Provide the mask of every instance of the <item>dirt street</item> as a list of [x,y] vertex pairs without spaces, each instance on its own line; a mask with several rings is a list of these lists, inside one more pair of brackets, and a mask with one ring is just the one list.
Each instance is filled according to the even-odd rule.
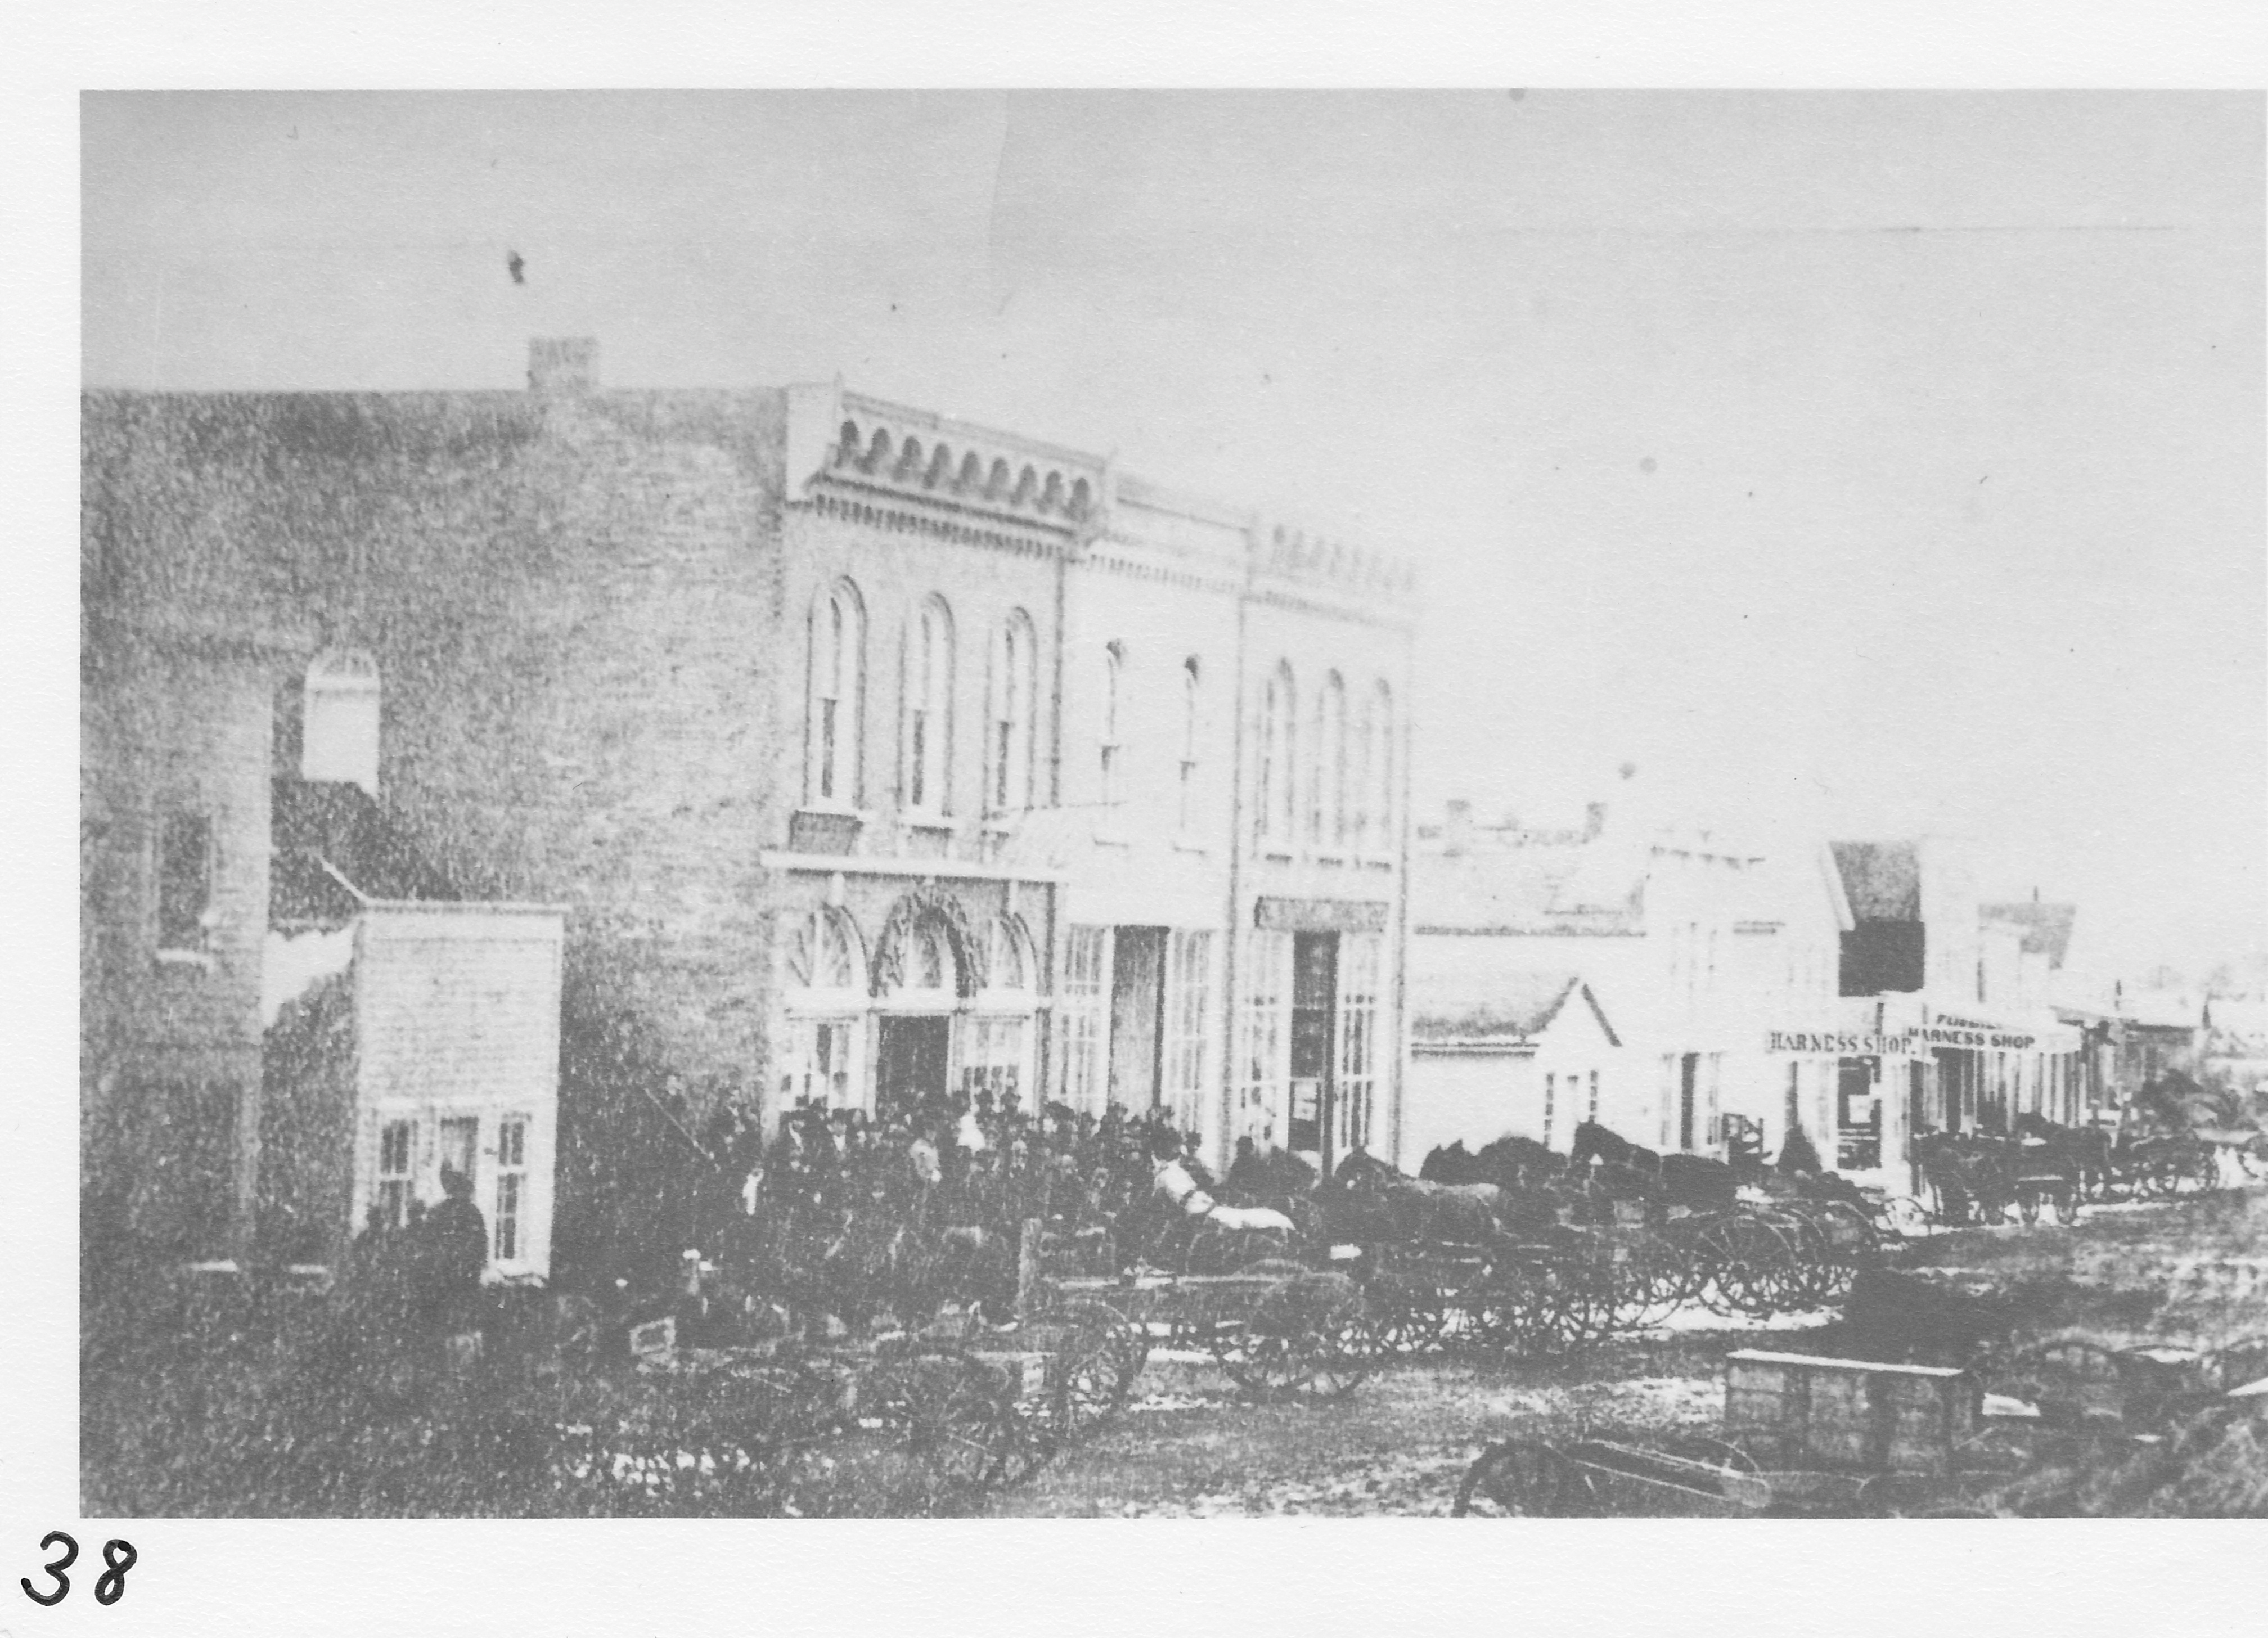
[[[1836,1314],[1783,1317],[1771,1328],[1718,1326],[1644,1333],[1564,1359],[1425,1358],[1390,1363],[1344,1401],[1255,1405],[1202,1356],[1178,1353],[1149,1363],[1121,1418],[1020,1488],[995,1497],[992,1516],[1447,1515],[1462,1471],[1484,1444],[1516,1432],[1552,1435],[1584,1424],[1653,1439],[1714,1430],[1722,1413],[1721,1355],[1741,1347],[1836,1353]],[[2077,1330],[2117,1347],[2153,1341],[2205,1347],[2268,1326],[2268,1196],[2257,1192],[2164,1206],[2093,1209],[2075,1229],[2003,1228],[1953,1234],[1908,1249],[1907,1265],[1970,1272],[2016,1299],[2025,1336]]]

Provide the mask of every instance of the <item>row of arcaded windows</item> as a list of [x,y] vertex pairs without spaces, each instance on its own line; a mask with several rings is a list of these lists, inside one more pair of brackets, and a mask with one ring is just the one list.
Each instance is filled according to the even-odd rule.
[[1262,704],[1255,830],[1260,842],[1282,847],[1300,844],[1316,848],[1382,849],[1392,846],[1396,745],[1393,697],[1388,684],[1380,680],[1351,705],[1344,679],[1336,670],[1327,672],[1310,699],[1302,702],[1292,668],[1285,660],[1270,676]]
[[[821,807],[852,808],[864,803],[865,736],[873,712],[865,607],[855,584],[846,579],[833,584],[814,603],[811,623],[805,801]],[[910,811],[944,815],[953,811],[953,770],[961,727],[955,722],[956,628],[948,603],[939,595],[921,601],[902,632],[898,667],[897,788],[900,803]],[[987,643],[985,703],[978,748],[983,762],[983,806],[986,812],[1016,811],[1032,805],[1035,758],[1037,639],[1029,616],[1017,609],[996,628]]]

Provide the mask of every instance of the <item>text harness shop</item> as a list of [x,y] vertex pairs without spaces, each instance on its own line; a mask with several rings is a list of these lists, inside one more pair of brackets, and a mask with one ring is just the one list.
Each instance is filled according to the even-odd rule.
[[1771,1030],[1765,1047],[1771,1055],[1832,1055],[1837,1062],[1830,1109],[1822,1111],[1821,1130],[1833,1137],[1832,1153],[1821,1145],[1822,1163],[1867,1182],[1910,1187],[1911,1178],[1889,1175],[1911,1170],[1912,1139],[1933,1133],[2009,1135],[2020,1113],[2037,1113],[2063,1125],[2078,1119],[2081,1045],[2077,1030],[2058,1023],[1999,1021],[1936,1009],[1919,998],[1893,997],[1847,1002],[1855,1015],[1838,1031]]

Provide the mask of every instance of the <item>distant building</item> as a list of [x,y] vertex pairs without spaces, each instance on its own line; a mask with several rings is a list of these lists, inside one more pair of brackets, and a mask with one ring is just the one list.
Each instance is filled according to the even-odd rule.
[[1720,1154],[1733,1131],[1776,1148],[1792,1125],[1815,1128],[1832,1082],[1837,940],[1847,921],[1835,874],[1823,858],[1774,858],[1648,820],[1629,792],[1620,804],[1595,804],[1580,830],[1541,831],[1511,824],[1476,827],[1462,804],[1453,804],[1447,823],[1421,836],[1413,865],[1411,1128],[1476,1144],[1512,1131],[1564,1148],[1593,1101],[1587,1075],[1572,1119],[1557,1096],[1547,1136],[1538,1099],[1506,1062],[1500,1105],[1492,1116],[1470,1089],[1490,1055],[1510,1059],[1513,1037],[1476,1035],[1475,1019],[1520,1019],[1538,998],[1578,978],[1600,1010],[1612,1048],[1599,1044],[1598,1119],[1626,1137],[1659,1149]]
[[1414,1169],[1432,1149],[1461,1141],[1471,1149],[1504,1134],[1523,1136],[1565,1151],[1576,1124],[1586,1119],[1628,1120],[1629,1111],[1607,1101],[1609,1089],[1621,1092],[1619,1039],[1595,994],[1579,976],[1567,972],[1512,972],[1460,993],[1456,979],[1471,970],[1426,964],[1424,1007],[1412,1024],[1410,1085],[1405,1116],[1404,1157]]
[[2008,1133],[2017,1114],[2033,1110],[2066,1124],[2084,1117],[2086,1084],[2079,1032],[2057,1020],[2047,989],[2051,957],[2069,938],[2069,907],[2040,906],[2021,914],[1979,904],[1970,872],[1957,847],[1939,839],[1836,842],[1831,845],[1854,920],[1843,942],[1841,980],[1847,1033],[1858,1043],[1838,1066],[1837,1133],[1873,1121],[1874,1166],[1848,1165],[1852,1171],[1881,1171],[1894,1184],[1910,1163],[1911,1139],[1929,1132]]

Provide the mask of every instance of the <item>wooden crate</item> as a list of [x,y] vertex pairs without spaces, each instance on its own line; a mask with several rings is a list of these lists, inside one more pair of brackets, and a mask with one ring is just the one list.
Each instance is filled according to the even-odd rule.
[[1764,1435],[1790,1457],[1827,1467],[1936,1475],[1952,1470],[1955,1448],[1974,1433],[1979,1398],[1974,1380],[1960,1369],[1755,1351],[1738,1351],[1727,1356],[1726,1437]]

